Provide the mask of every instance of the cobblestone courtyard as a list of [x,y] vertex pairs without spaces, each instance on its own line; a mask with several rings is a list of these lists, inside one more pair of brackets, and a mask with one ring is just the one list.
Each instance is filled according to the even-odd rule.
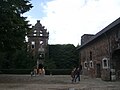
[[108,82],[102,81],[102,80],[98,78],[96,80],[94,77],[94,79],[83,76],[81,76],[81,81],[76,83],[71,83],[71,77],[68,75],[57,75],[49,76],[51,75],[40,76],[32,77],[29,75],[0,75],[0,90],[120,90],[120,81]]

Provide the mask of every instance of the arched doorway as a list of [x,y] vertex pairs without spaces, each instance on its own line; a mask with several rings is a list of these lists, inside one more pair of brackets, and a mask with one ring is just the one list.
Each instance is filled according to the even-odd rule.
[[40,66],[37,68],[42,69],[43,68],[43,64],[42,63],[38,65]]
[[116,79],[120,79],[120,48],[119,48],[115,50],[112,55],[112,61],[111,68],[115,69],[116,73]]

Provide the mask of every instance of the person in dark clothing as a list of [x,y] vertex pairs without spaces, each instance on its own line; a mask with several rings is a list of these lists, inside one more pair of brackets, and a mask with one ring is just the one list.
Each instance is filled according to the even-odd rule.
[[71,73],[72,80],[72,84],[74,82],[75,78],[75,72],[76,68],[74,68]]
[[75,79],[74,79],[76,83],[77,78],[79,82],[80,80],[80,76],[82,68],[82,65],[78,66],[80,67],[76,67],[75,74]]

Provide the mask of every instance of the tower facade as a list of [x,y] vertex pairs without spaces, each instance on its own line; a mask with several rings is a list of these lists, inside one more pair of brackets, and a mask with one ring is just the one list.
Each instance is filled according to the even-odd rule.
[[48,41],[49,37],[49,32],[47,32],[47,28],[46,30],[44,26],[42,26],[42,23],[41,25],[40,20],[37,20],[37,24],[36,22],[35,26],[33,26],[31,31],[29,32],[28,37],[28,49],[31,54],[32,52],[32,58],[36,60],[36,64],[37,68],[42,68],[43,67],[44,59],[45,61],[45,56],[47,52]]

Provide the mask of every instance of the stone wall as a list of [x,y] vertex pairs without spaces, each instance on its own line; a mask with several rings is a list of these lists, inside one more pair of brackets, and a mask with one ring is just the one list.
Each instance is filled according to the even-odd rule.
[[[106,32],[102,34],[98,37],[91,41],[85,45],[83,46],[85,47],[80,48],[80,60],[83,67],[83,74],[88,75],[92,77],[100,77],[104,80],[110,80],[110,63],[112,62],[111,58],[112,60],[112,55],[113,51],[117,48],[116,37],[116,36],[118,32],[119,30],[120,32],[120,25],[118,26],[117,26],[113,28],[112,28]],[[106,59],[108,60],[107,64],[108,62],[108,67],[103,67],[103,61],[101,60]],[[90,66],[92,61],[93,64],[92,67]],[[86,67],[85,65],[86,62]],[[101,75],[98,75],[99,74]]]

